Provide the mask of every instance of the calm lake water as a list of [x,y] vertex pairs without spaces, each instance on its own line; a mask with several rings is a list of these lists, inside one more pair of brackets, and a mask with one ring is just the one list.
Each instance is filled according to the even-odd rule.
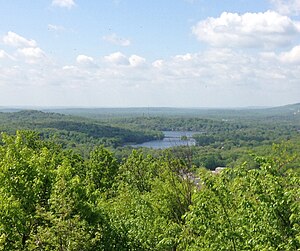
[[[179,146],[194,146],[195,144],[195,140],[191,137],[196,134],[200,134],[200,132],[180,131],[163,131],[165,138],[161,140],[157,140],[145,142],[141,144],[130,145],[133,147],[137,147],[136,148],[140,147],[144,147],[156,149],[162,149]],[[188,140],[181,140],[182,135],[183,136],[187,136]]]

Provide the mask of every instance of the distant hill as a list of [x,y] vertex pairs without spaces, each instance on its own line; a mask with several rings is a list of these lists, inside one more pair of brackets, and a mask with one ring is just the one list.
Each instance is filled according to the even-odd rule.
[[162,137],[159,133],[150,131],[134,130],[117,126],[112,126],[102,122],[86,118],[50,112],[45,112],[33,110],[23,110],[25,111],[9,112],[0,112],[0,131],[11,133],[15,133],[16,130],[35,130],[40,132],[45,137],[51,137],[55,136],[57,138],[71,140],[77,139],[75,143],[90,142],[96,144],[101,144],[117,146],[127,143],[140,143]]
[[292,104],[276,107],[270,108],[267,110],[280,113],[281,112],[285,113],[298,112],[300,109],[300,103],[295,103],[297,104]]
[[300,103],[268,108],[264,107],[229,108],[181,108],[159,107],[151,107],[129,108],[79,108],[57,109],[47,109],[44,111],[52,112],[56,112],[71,115],[83,116],[84,117],[102,119],[108,119],[116,117],[143,117],[166,116],[194,117],[227,119],[228,118],[245,118],[250,117],[254,118],[259,117],[278,117],[285,118],[292,116],[300,110]]
[[[100,119],[109,122],[111,118],[145,117],[164,116],[196,117],[205,118],[230,119],[245,119],[249,118],[254,119],[264,117],[274,119],[274,118],[281,119],[295,119],[295,115],[298,115],[300,108],[300,103],[268,108],[264,107],[256,107],[234,108],[183,108],[161,107],[145,107],[123,108],[42,108],[40,110],[46,113],[56,113],[92,119]],[[16,112],[21,111],[16,108],[6,108],[0,107],[0,111],[5,111]]]

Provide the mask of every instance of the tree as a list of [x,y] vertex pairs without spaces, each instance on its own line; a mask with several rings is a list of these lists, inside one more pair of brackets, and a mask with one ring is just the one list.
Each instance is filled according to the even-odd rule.
[[26,131],[20,131],[14,136],[2,135],[3,144],[0,148],[0,191],[1,195],[0,214],[0,227],[3,249],[8,250],[25,249],[31,234],[36,231],[36,228],[39,223],[36,217],[38,207],[48,209],[48,201],[50,197],[55,168],[59,162],[59,155],[56,147],[50,149],[48,145],[39,140],[37,133]]
[[96,147],[90,154],[89,164],[87,172],[87,182],[89,186],[93,186],[93,190],[99,190],[100,192],[104,192],[110,189],[115,181],[115,178],[117,174],[119,166],[116,159],[113,154],[103,147]]
[[300,212],[299,193],[299,184],[300,179],[299,172],[294,170],[285,168],[294,159],[285,152],[275,149],[277,153],[272,158],[260,157],[255,157],[260,168],[247,168],[247,165],[223,171],[218,175],[213,175],[206,171],[202,171],[201,178],[202,182],[201,189],[194,195],[194,203],[185,216],[186,224],[183,246],[189,250],[299,250],[300,240],[299,216]]

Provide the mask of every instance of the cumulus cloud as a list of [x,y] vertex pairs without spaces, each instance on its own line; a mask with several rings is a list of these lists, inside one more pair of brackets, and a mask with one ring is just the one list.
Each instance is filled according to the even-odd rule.
[[46,58],[46,55],[43,50],[38,47],[30,47],[26,48],[18,49],[17,52],[20,56],[24,58],[26,62],[33,64],[38,62],[41,60]]
[[133,55],[131,56],[130,56],[128,60],[129,60],[129,64],[134,67],[138,67],[144,65],[146,61],[146,59],[137,55]]
[[76,59],[77,64],[78,64],[85,67],[96,67],[96,64],[93,57],[88,56],[84,55],[80,54],[82,55],[78,55]]
[[[215,48],[199,53],[189,53],[175,56],[168,60],[157,60],[152,63],[153,67],[158,69],[156,82],[180,84],[189,88],[192,87],[202,91],[204,87],[216,90],[232,90],[239,89],[250,90],[253,88],[252,84],[256,84],[258,85],[268,83],[274,79],[275,74],[278,70],[276,60],[272,59],[264,60],[260,61],[259,57],[254,57],[248,54],[238,52],[228,49],[219,49]],[[270,75],[266,76],[268,72]]]
[[71,8],[76,5],[75,4],[74,0],[53,0],[52,3],[53,7],[54,6],[65,8]]
[[117,65],[128,65],[129,63],[128,59],[127,58],[123,53],[119,52],[114,52],[116,53],[113,53],[109,55],[104,57],[104,60],[109,63],[111,63]]
[[247,13],[240,15],[236,13],[231,13],[223,12],[220,17],[216,18],[211,17],[205,20],[199,22],[194,26],[192,27],[192,31],[199,41],[205,42],[212,46],[219,47],[243,47],[272,48],[280,46],[285,46],[291,44],[294,39],[300,34],[300,23],[292,20],[288,17],[273,11],[268,11],[263,13]]
[[193,55],[190,53],[186,53],[188,54],[180,55],[176,55],[175,58],[176,59],[183,61],[189,61],[193,59]]
[[298,15],[300,14],[300,0],[270,0],[270,1],[274,6],[277,11],[278,12],[282,14],[287,15],[293,14]]
[[299,64],[300,62],[300,45],[298,45],[291,49],[290,51],[281,53],[279,57],[282,62],[287,63],[292,63]]
[[152,64],[153,67],[158,68],[158,69],[163,67],[164,61],[161,59],[157,60],[155,60]]
[[116,52],[104,57],[104,61],[110,64],[122,66],[139,67],[144,66],[146,63],[146,59],[138,55],[132,55],[128,57],[122,53],[120,52]]
[[[238,102],[242,106],[257,104],[261,105],[274,102],[279,98],[281,92],[282,98],[278,100],[284,103],[283,99],[292,97],[295,101],[298,96],[293,94],[292,89],[297,92],[298,88],[298,79],[300,75],[299,67],[295,64],[286,64],[276,58],[277,56],[272,53],[265,53],[264,57],[258,54],[251,54],[230,49],[211,48],[211,49],[197,53],[188,53],[180,55],[176,55],[168,60],[156,60],[151,64],[155,70],[153,76],[153,83],[159,84],[161,92],[167,96],[167,92],[176,94],[177,98],[181,97],[185,102],[189,102],[185,96],[188,96],[193,102],[189,103],[191,106],[195,100],[199,100],[199,103],[203,102],[210,106],[220,106],[225,103],[233,105]],[[164,88],[169,88],[165,92]]]
[[84,55],[78,55],[76,59],[77,63],[81,64],[82,63],[86,64],[87,63],[93,63],[94,61],[94,59],[92,57]]
[[[299,80],[300,76],[299,65],[299,47],[297,46],[289,51],[282,53],[265,52],[257,54],[252,51],[250,55],[247,51],[219,48],[214,48],[196,53],[181,54],[168,58],[154,60],[152,64],[147,64],[145,59],[137,55],[126,56],[120,52],[113,53],[107,56],[101,67],[82,67],[82,63],[94,62],[94,58],[84,55],[79,55],[73,65],[45,65],[43,60],[36,64],[24,64],[20,61],[16,61],[20,66],[17,70],[9,66],[0,68],[0,84],[5,85],[9,88],[11,82],[31,86],[35,91],[38,84],[45,86],[44,92],[49,96],[49,101],[57,99],[61,105],[78,105],[78,99],[82,100],[80,104],[113,106],[120,105],[134,106],[138,105],[173,106],[226,106],[269,105],[292,102],[299,99]],[[39,57],[38,50],[23,50],[22,52],[30,58]],[[11,88],[11,92],[21,99],[23,93]],[[57,95],[48,95],[54,90],[62,97],[58,100]],[[68,94],[69,100],[65,100],[65,95],[62,90]],[[136,67],[144,64],[148,67]],[[74,103],[66,103],[73,99]]]
[[116,45],[123,46],[128,46],[132,43],[131,42],[129,39],[123,38],[122,38],[118,36],[114,33],[109,35],[103,36],[103,40]]
[[14,47],[36,47],[37,45],[36,41],[31,39],[27,39],[21,36],[14,32],[10,31],[3,37],[3,42],[7,45]]

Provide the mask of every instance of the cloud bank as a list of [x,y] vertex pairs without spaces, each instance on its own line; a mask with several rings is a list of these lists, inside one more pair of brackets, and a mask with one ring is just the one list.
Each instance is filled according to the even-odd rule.
[[212,46],[219,47],[246,48],[252,47],[259,48],[273,48],[290,45],[300,34],[300,23],[292,20],[289,17],[281,15],[273,11],[269,11],[262,13],[246,13],[241,15],[236,13],[230,13],[224,12],[217,18],[210,17],[205,20],[199,22],[194,26],[192,28],[192,32],[200,42],[204,42]]
[[300,13],[300,0],[270,0],[271,2],[274,6],[277,12],[278,12],[284,15],[299,15]]
[[15,33],[16,32],[9,31],[3,38],[4,45],[5,44],[9,46],[16,47],[36,47],[37,45],[36,41],[31,39],[27,39]]
[[[180,106],[185,107],[206,106],[210,107],[231,106],[274,105],[299,102],[300,58],[300,23],[290,16],[298,11],[291,12],[292,5],[296,11],[299,1],[288,1],[272,0],[275,7],[286,6],[279,11],[271,11],[243,14],[224,12],[219,16],[200,20],[191,27],[194,40],[199,42],[199,51],[180,53],[167,57],[152,58],[139,54],[133,47],[130,40],[121,37],[114,33],[101,37],[104,41],[119,46],[116,51],[106,53],[102,50],[93,54],[91,50],[73,54],[73,58],[63,63],[49,60],[51,54],[42,48],[35,39],[27,38],[13,31],[8,31],[2,38],[3,48],[0,48],[0,80],[1,92],[6,93],[2,102],[18,105],[71,105],[79,106],[83,105],[92,106]],[[71,8],[76,4],[71,0],[55,0],[51,3],[56,7]],[[48,24],[48,30],[57,32],[64,30],[63,26]]]

